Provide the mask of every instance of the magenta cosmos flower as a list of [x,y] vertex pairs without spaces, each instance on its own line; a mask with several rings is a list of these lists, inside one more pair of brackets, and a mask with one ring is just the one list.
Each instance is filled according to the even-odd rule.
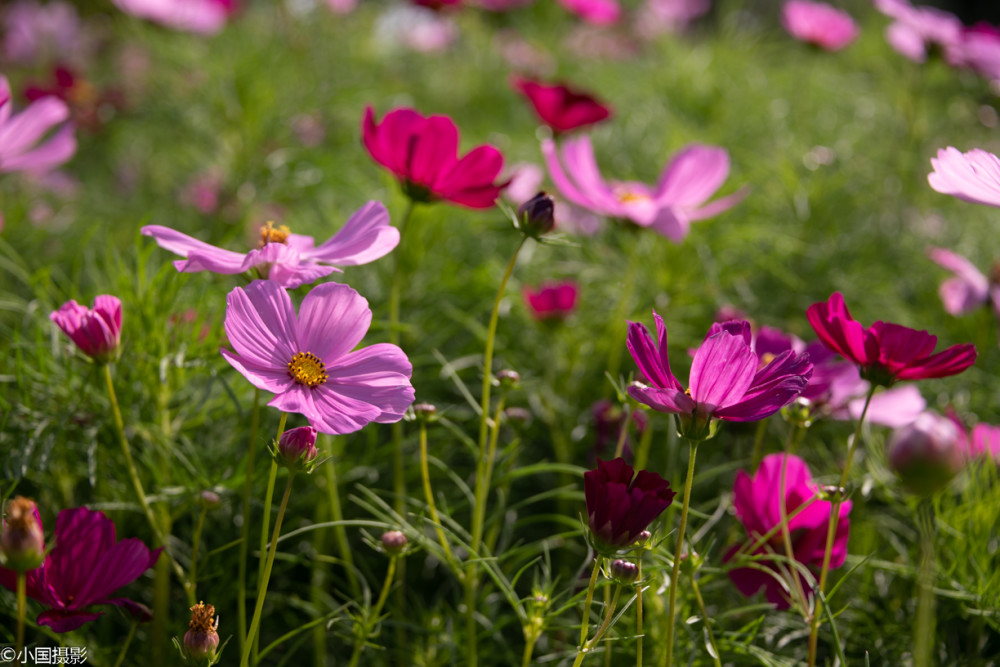
[[807,385],[812,369],[808,356],[788,350],[764,362],[752,349],[750,325],[746,322],[731,322],[713,325],[701,346],[695,352],[690,373],[690,387],[686,390],[672,373],[669,364],[666,329],[662,318],[653,311],[658,341],[653,341],[643,324],[628,322],[628,348],[639,369],[646,378],[646,383],[634,382],[628,391],[632,398],[659,411],[679,415],[680,431],[689,439],[706,439],[713,436],[717,420],[745,422],[760,420],[773,414],[794,400]]
[[526,97],[531,104],[538,117],[556,133],[562,133],[601,122],[611,117],[611,110],[604,104],[588,93],[559,84],[549,85],[520,77],[512,77],[511,86]]
[[[807,465],[801,458],[792,455],[772,454],[765,457],[752,479],[744,470],[737,472],[734,488],[734,504],[737,516],[746,530],[749,540],[755,541],[781,523],[780,503],[783,499],[788,516],[819,493]],[[818,572],[824,559],[827,535],[832,508],[830,501],[814,500],[788,522],[794,560]],[[753,568],[736,568],[729,570],[728,574],[741,593],[749,597],[764,587],[768,601],[783,609],[790,607],[790,597],[786,587],[792,586],[779,571],[777,564],[763,560],[757,562],[775,571],[770,573]],[[830,563],[831,568],[841,567],[846,559],[849,534],[849,514],[853,503],[848,500],[841,503]],[[785,556],[782,534],[778,532],[751,555],[774,554]],[[782,498],[780,482],[784,456],[788,457],[785,475],[785,491]],[[735,547],[726,554],[725,561],[731,559],[735,553]],[[803,587],[809,589],[806,580],[799,574]]]
[[[115,524],[101,512],[83,508],[62,510],[57,517],[53,544],[42,567],[27,572],[26,595],[51,608],[37,616],[37,624],[48,626],[58,633],[69,632],[101,616],[103,612],[90,611],[89,607],[97,605],[113,605],[123,607],[135,615],[148,616],[149,612],[144,606],[129,599],[111,597],[116,590],[135,580],[156,563],[162,548],[151,550],[139,539],[132,538],[116,541]],[[16,572],[0,567],[0,584],[11,590],[16,588]]]
[[525,285],[522,291],[523,298],[535,320],[565,320],[575,309],[578,296],[578,289],[576,283],[572,281],[565,281],[561,282],[545,282],[538,289]]
[[651,227],[677,244],[688,234],[691,222],[711,217],[727,210],[745,197],[746,192],[742,191],[706,204],[707,200],[718,190],[728,176],[730,165],[728,152],[720,148],[701,145],[688,146],[675,156],[667,166],[655,187],[639,182],[606,182],[600,174],[589,136],[568,139],[563,145],[561,159],[554,140],[542,141],[542,149],[552,180],[565,198],[572,203],[602,215],[629,220],[642,227]]
[[418,202],[429,202],[441,199],[472,208],[491,208],[506,183],[495,183],[503,167],[503,158],[499,150],[491,145],[478,146],[459,159],[458,155],[459,131],[454,122],[446,116],[424,116],[410,108],[395,109],[386,114],[381,123],[377,123],[373,109],[367,106],[363,122],[363,143],[374,160],[391,171],[400,181],[407,196]]
[[797,40],[813,44],[827,51],[837,51],[844,48],[856,39],[860,31],[857,25],[849,14],[824,3],[807,0],[789,0],[782,7],[782,26]]
[[578,16],[587,23],[600,26],[613,24],[619,20],[622,10],[617,0],[558,0],[559,4],[572,13]]
[[217,33],[224,27],[228,19],[236,10],[236,0],[112,0],[115,5],[124,12],[152,21],[173,29],[208,35]]
[[916,62],[925,62],[929,49],[936,47],[946,51],[955,46],[961,38],[962,23],[954,14],[932,7],[914,7],[906,0],[874,0],[875,9],[895,20],[886,28],[886,38],[892,48],[905,57]]
[[[77,150],[72,123],[64,123],[69,118],[70,110],[64,102],[54,97],[46,97],[31,104],[21,112],[14,116],[10,87],[6,77],[0,75],[0,172],[24,171],[36,174],[42,174],[69,160]],[[48,139],[43,140],[44,135],[58,126]]]
[[1000,157],[976,148],[964,154],[952,146],[938,151],[937,158],[932,158],[931,163],[934,169],[928,176],[928,182],[933,189],[944,194],[952,195],[964,201],[996,207],[1000,207]]
[[173,262],[179,272],[208,271],[221,274],[237,274],[255,269],[261,277],[288,288],[294,288],[341,270],[332,265],[351,266],[369,263],[389,253],[399,243],[399,231],[390,225],[388,212],[380,202],[370,201],[351,216],[340,231],[319,246],[315,246],[312,237],[290,233],[286,226],[276,228],[269,224],[261,228],[260,246],[246,253],[240,253],[216,247],[166,227],[153,225],[143,227],[140,233],[154,238],[159,246],[187,259]]
[[373,317],[367,301],[351,288],[343,284],[327,283],[314,287],[303,299],[298,316],[285,289],[271,281],[254,281],[245,288],[236,288],[228,295],[224,329],[236,353],[223,349],[221,354],[256,387],[275,394],[269,405],[284,411],[304,414],[317,430],[324,433],[341,434],[357,431],[371,421],[387,423],[399,421],[415,396],[409,380],[413,369],[404,352],[393,344],[377,344],[354,351],[368,330]]
[[636,474],[623,458],[617,458],[611,461],[598,460],[597,469],[584,473],[585,495],[589,525],[595,548],[604,555],[608,555],[633,543],[639,536],[671,503],[676,493],[669,488],[669,483],[656,473],[643,470]]
[[896,324],[877,321],[867,329],[852,318],[840,293],[834,293],[827,302],[815,303],[807,309],[807,318],[821,341],[834,351],[859,365],[864,378],[876,384],[888,386],[899,380],[915,380],[948,377],[962,372],[974,363],[977,354],[973,344],[955,345],[933,355],[938,338],[923,330],[916,330]]
[[117,355],[120,344],[122,321],[122,303],[117,297],[110,295],[95,296],[93,309],[89,309],[72,299],[50,314],[50,319],[66,333],[82,352],[99,362],[106,362],[111,360]]

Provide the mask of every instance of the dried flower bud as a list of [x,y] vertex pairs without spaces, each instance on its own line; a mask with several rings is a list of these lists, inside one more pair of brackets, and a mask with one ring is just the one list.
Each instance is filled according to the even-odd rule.
[[185,634],[183,643],[187,659],[196,664],[213,664],[219,644],[219,637],[217,631],[219,621],[215,614],[215,609],[213,605],[200,602],[190,608],[192,614],[189,624],[189,629]]
[[619,584],[630,584],[635,582],[638,577],[638,566],[634,563],[621,559],[616,559],[611,563],[610,570],[611,578]]
[[919,495],[929,495],[945,487],[967,462],[958,430],[951,420],[931,412],[924,412],[911,424],[894,432],[887,446],[887,453],[890,467],[898,474],[906,490]]
[[6,516],[0,536],[0,561],[6,568],[22,572],[38,568],[43,564],[45,557],[45,549],[44,538],[41,527],[37,519],[37,509],[35,503],[27,498],[17,496],[7,504]]
[[381,543],[386,552],[392,555],[399,555],[404,549],[408,542],[406,535],[403,532],[396,530],[384,532],[381,538]]
[[536,238],[551,231],[555,227],[554,212],[555,203],[553,198],[544,192],[540,192],[531,199],[518,206],[517,215],[521,231],[525,234]]
[[311,426],[306,426],[288,430],[283,433],[278,443],[276,455],[279,464],[294,469],[308,468],[318,455],[318,451],[315,445],[317,437],[317,430]]

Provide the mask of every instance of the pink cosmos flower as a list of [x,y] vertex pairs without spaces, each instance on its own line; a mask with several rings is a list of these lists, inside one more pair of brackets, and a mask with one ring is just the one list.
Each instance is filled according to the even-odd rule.
[[807,355],[786,351],[763,363],[751,347],[750,325],[746,322],[732,322],[714,325],[694,355],[690,375],[690,386],[686,391],[670,370],[667,343],[667,332],[662,318],[653,311],[658,340],[653,342],[644,324],[628,322],[627,346],[639,369],[648,380],[648,384],[636,382],[629,387],[629,395],[637,401],[662,412],[678,414],[685,437],[703,439],[712,435],[715,420],[746,422],[764,419],[792,402],[806,386],[813,369]]
[[959,42],[962,30],[962,23],[955,15],[933,7],[914,7],[906,0],[874,0],[875,8],[895,20],[886,30],[886,39],[895,50],[905,57],[916,62],[925,62],[929,48],[936,47],[946,51]]
[[112,360],[117,354],[120,343],[122,320],[122,303],[117,297],[110,295],[100,295],[95,298],[93,308],[89,309],[71,300],[62,305],[59,310],[50,313],[50,319],[66,333],[82,352],[101,363]]
[[945,249],[932,247],[927,250],[928,255],[932,261],[952,272],[953,276],[942,283],[938,291],[945,309],[948,313],[956,316],[972,312],[991,303],[995,313],[1000,318],[1000,285],[992,281],[979,271],[967,258]]
[[358,3],[358,0],[326,0],[326,4],[331,11],[338,14],[347,14],[353,12]]
[[684,31],[693,20],[707,13],[711,8],[711,0],[646,0],[636,17],[634,22],[636,31],[645,38],[652,38],[665,32],[674,33]]
[[379,46],[387,50],[403,47],[423,53],[439,52],[445,50],[454,42],[458,34],[458,28],[455,22],[443,12],[436,11],[423,6],[403,4],[391,6],[379,16],[375,26],[375,39]]
[[276,228],[270,225],[261,228],[261,246],[244,254],[216,247],[169,228],[157,225],[144,226],[140,231],[143,235],[152,236],[159,246],[187,259],[173,262],[179,272],[208,271],[221,274],[238,274],[254,269],[263,277],[285,287],[294,288],[342,270],[332,265],[353,266],[369,263],[389,253],[399,243],[399,231],[390,225],[388,212],[380,202],[370,201],[353,214],[341,230],[321,245],[315,247],[312,237],[290,233],[286,226]]
[[1000,157],[976,148],[964,154],[954,147],[939,150],[937,158],[932,158],[931,163],[934,170],[928,176],[928,182],[933,189],[944,194],[951,195],[968,202],[1000,207]]
[[[134,581],[156,563],[162,548],[151,550],[139,539],[131,537],[117,542],[114,523],[101,512],[83,508],[61,510],[56,520],[54,543],[45,559],[43,566],[27,573],[26,595],[51,608],[37,616],[37,624],[47,626],[57,633],[70,632],[104,614],[88,609],[96,605],[113,605],[122,607],[135,615],[149,617],[149,610],[142,605],[129,599],[111,597],[116,590]],[[16,572],[0,567],[0,584],[13,591],[16,586]]]
[[613,24],[619,20],[622,10],[617,0],[558,0],[559,4],[588,23],[601,26]]
[[958,430],[961,443],[968,459],[972,460],[982,458],[988,458],[1000,465],[1000,426],[993,425],[981,422],[975,425],[970,431],[967,427],[953,410],[948,410],[946,414]]
[[409,379],[413,369],[404,352],[393,344],[377,344],[354,351],[368,330],[373,317],[367,301],[347,285],[329,282],[315,287],[304,297],[297,316],[287,291],[272,281],[254,281],[245,288],[236,288],[228,295],[224,329],[236,353],[223,349],[222,356],[257,388],[276,394],[268,405],[284,411],[303,414],[317,430],[324,433],[343,434],[357,431],[370,422],[389,423],[399,421],[415,397]]
[[986,23],[981,23],[969,28],[963,28],[959,40],[945,54],[946,59],[952,66],[970,68],[986,78],[995,81],[1000,80],[1000,28]]
[[112,0],[118,8],[129,14],[161,24],[169,28],[207,35],[218,33],[225,25],[228,19],[236,10],[236,0]]
[[537,289],[525,285],[522,291],[522,296],[534,319],[539,321],[546,320],[564,320],[575,310],[578,296],[578,289],[575,281],[564,281],[560,282],[545,282]]
[[[33,103],[20,113],[12,115],[13,108],[10,88],[6,77],[0,75],[0,172],[23,171],[40,175],[69,160],[76,151],[76,143],[72,123],[63,123],[69,118],[70,112],[65,102],[53,97],[44,98]],[[41,141],[43,136],[59,124],[58,128],[47,140]]]
[[[806,463],[796,455],[772,454],[765,457],[752,479],[745,471],[738,471],[734,485],[734,504],[737,516],[746,530],[749,540],[755,541],[781,523],[780,503],[785,502],[786,513],[790,515],[819,493]],[[789,520],[789,528],[794,559],[817,572],[823,563],[832,505],[830,501],[813,499],[810,505]],[[791,600],[786,588],[790,583],[780,571],[777,563],[762,560],[757,563],[774,570],[773,575],[754,568],[734,568],[727,572],[739,591],[749,597],[764,587],[767,600],[781,609],[789,608]],[[846,559],[849,534],[849,514],[853,504],[848,500],[841,503],[830,563],[831,568],[841,567]],[[770,554],[785,556],[784,543],[780,531],[751,555]],[[781,468],[787,455],[783,498],[781,492]],[[731,559],[737,551],[735,547],[725,555],[725,560]],[[809,586],[800,573],[799,578],[804,587]]]
[[946,377],[961,373],[974,363],[977,354],[973,344],[954,345],[936,354],[932,354],[938,339],[924,330],[919,331],[896,324],[877,321],[867,329],[851,317],[840,292],[832,294],[828,301],[812,304],[807,311],[807,318],[822,342],[831,349],[859,365],[863,377],[877,384],[888,386],[899,380],[915,380]]
[[611,116],[611,110],[604,104],[588,93],[561,85],[548,85],[535,81],[516,76],[511,79],[511,86],[526,97],[540,119],[557,133],[563,133],[582,127],[595,124],[607,119]]
[[491,145],[478,146],[459,159],[457,155],[459,138],[458,128],[452,120],[445,116],[424,116],[411,108],[401,108],[388,112],[380,124],[376,122],[374,110],[367,106],[363,122],[363,140],[366,148],[374,160],[391,171],[402,183],[404,191],[413,201],[426,202],[442,199],[471,208],[491,208],[506,183],[494,183],[503,168],[503,157],[499,150]]
[[789,0],[782,7],[782,25],[797,40],[810,43],[828,51],[837,51],[844,48],[856,39],[860,31],[857,25],[849,14],[825,3],[806,0]]
[[5,28],[3,44],[5,57],[12,62],[26,63],[55,62],[79,62],[85,51],[86,41],[80,19],[75,7],[69,3],[58,0],[43,5],[29,0],[20,0],[10,5],[4,13],[3,23]]
[[589,137],[581,136],[565,141],[560,156],[554,140],[542,141],[542,149],[552,180],[566,199],[577,205],[606,216],[627,219],[642,227],[651,227],[677,244],[688,234],[691,222],[714,216],[732,207],[747,195],[744,190],[706,204],[728,176],[730,166],[728,152],[721,148],[694,144],[687,147],[674,157],[665,169],[655,187],[640,182],[606,182],[600,174]]

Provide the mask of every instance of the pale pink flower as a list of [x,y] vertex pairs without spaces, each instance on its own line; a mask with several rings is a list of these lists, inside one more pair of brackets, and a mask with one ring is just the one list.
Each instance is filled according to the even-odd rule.
[[451,19],[425,7],[413,5],[397,5],[382,13],[375,23],[375,36],[378,43],[389,49],[400,46],[420,52],[438,52],[446,49],[457,39],[457,26]]
[[1000,28],[987,24],[980,24],[970,28],[963,29],[960,39],[957,44],[948,49],[945,55],[948,62],[954,66],[970,68],[986,78],[995,81],[1000,80]]
[[795,39],[813,44],[828,51],[837,51],[843,49],[857,38],[860,30],[850,15],[827,4],[808,0],[789,0],[782,7],[782,23],[785,28]]
[[642,36],[648,38],[667,32],[675,33],[684,31],[691,22],[707,13],[711,7],[711,0],[646,0],[637,15],[634,23],[636,31]]
[[[0,75],[0,172],[24,171],[39,174],[46,172],[70,159],[76,150],[73,124],[66,122],[71,111],[64,102],[54,97],[47,97],[34,102],[18,114],[13,114],[10,86],[5,76]],[[42,138],[54,127],[54,132],[47,140]]]
[[930,158],[934,170],[928,176],[929,185],[936,191],[953,196],[968,202],[1000,207],[1000,158],[984,150],[976,149],[964,153],[950,146],[945,149],[940,149],[936,158]]
[[895,50],[905,57],[916,62],[925,62],[930,47],[938,47],[946,52],[960,41],[963,27],[961,22],[954,14],[932,7],[914,7],[906,0],[874,0],[876,9],[895,20],[886,30],[886,39]]
[[346,14],[352,12],[357,6],[359,0],[326,0],[327,7],[336,14]]
[[[940,285],[939,293],[945,309],[950,314],[956,316],[974,311],[990,303],[991,297],[991,285],[989,279],[976,268],[967,258],[942,248],[930,248],[926,251],[931,260],[955,274]],[[997,289],[994,285],[993,290]]]
[[135,16],[155,22],[170,28],[206,35],[218,33],[225,25],[229,17],[234,11],[234,3],[229,0],[111,0],[119,9]]
[[69,3],[57,0],[43,5],[30,0],[21,0],[10,5],[4,15],[4,33],[3,48],[5,57],[10,61],[22,63],[59,62],[77,62],[87,49],[80,19],[75,8]]

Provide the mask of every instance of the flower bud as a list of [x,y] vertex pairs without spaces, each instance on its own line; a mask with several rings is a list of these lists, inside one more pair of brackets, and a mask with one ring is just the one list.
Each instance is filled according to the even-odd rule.
[[197,665],[213,664],[219,644],[219,637],[217,631],[219,621],[215,614],[215,609],[213,605],[200,602],[189,609],[192,613],[189,628],[184,637],[183,643],[187,659]]
[[81,351],[99,363],[106,363],[115,359],[119,351],[122,323],[122,303],[117,297],[110,295],[100,295],[95,298],[94,307],[89,309],[71,300],[62,305],[59,310],[50,313],[50,319],[66,333]]
[[505,369],[498,372],[496,377],[502,388],[509,390],[517,388],[520,382],[520,375],[515,370]]
[[38,568],[43,564],[45,557],[45,547],[43,534],[37,518],[37,508],[32,500],[18,496],[7,504],[6,519],[0,532],[0,561],[6,568],[22,572]]
[[408,542],[406,535],[403,532],[396,530],[384,532],[381,538],[381,543],[386,552],[391,555],[399,555],[404,549]]
[[505,409],[504,415],[507,420],[516,426],[524,426],[530,423],[532,419],[532,415],[531,411],[525,408],[516,406],[512,406]]
[[960,440],[960,434],[951,420],[931,412],[924,412],[911,424],[894,432],[889,441],[887,451],[890,466],[899,476],[903,485],[908,491],[920,495],[929,495],[944,488],[965,464],[966,458]]
[[429,423],[435,420],[437,411],[436,406],[429,403],[417,403],[412,406],[413,413],[415,418],[418,423]]
[[539,192],[531,199],[519,206],[517,210],[517,216],[522,232],[536,238],[551,231],[555,227],[554,212],[555,203],[553,198],[544,192]]
[[639,535],[635,543],[636,546],[644,546],[648,544],[652,537],[652,533],[648,530],[643,530]]
[[610,570],[610,575],[613,580],[620,584],[632,584],[638,579],[638,566],[634,563],[621,559],[616,559],[611,563]]
[[317,458],[318,451],[315,445],[317,437],[317,430],[311,426],[305,426],[288,430],[283,433],[278,443],[277,450],[278,464],[291,468],[305,468]]
[[218,494],[210,490],[204,490],[199,495],[199,501],[204,508],[209,509],[213,509],[219,506],[221,499]]
[[696,552],[682,552],[680,558],[680,570],[685,574],[692,577],[702,565],[704,561],[701,555]]

